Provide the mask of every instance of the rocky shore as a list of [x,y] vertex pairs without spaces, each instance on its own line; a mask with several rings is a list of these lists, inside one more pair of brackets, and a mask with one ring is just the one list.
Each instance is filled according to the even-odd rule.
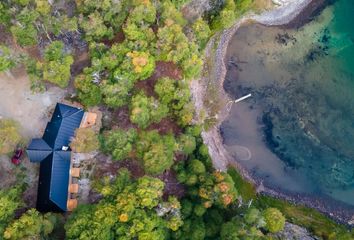
[[[224,147],[222,138],[219,131],[219,127],[228,115],[227,103],[231,100],[225,91],[223,85],[226,73],[225,55],[230,41],[233,36],[241,25],[251,22],[257,22],[269,26],[297,27],[301,26],[311,19],[319,10],[325,6],[326,0],[279,0],[274,2],[277,6],[272,10],[264,12],[258,15],[254,14],[247,15],[240,19],[230,28],[224,31],[219,35],[213,37],[208,44],[206,48],[205,55],[205,59],[211,59],[214,65],[212,69],[207,69],[207,75],[201,79],[193,81],[191,88],[196,108],[197,114],[199,119],[216,118],[216,123],[213,127],[207,130],[203,131],[202,136],[205,144],[207,145],[215,167],[225,172],[229,164],[237,168],[242,176],[247,180],[253,183],[257,187],[257,191],[261,193],[288,200],[294,203],[301,204],[314,208],[330,216],[341,223],[349,223],[353,217],[340,207],[334,208],[327,205],[320,199],[314,199],[313,197],[287,193],[276,189],[271,189],[263,186],[261,179],[258,179],[253,176],[234,160]],[[205,104],[205,98],[210,97],[208,90],[211,86],[211,81],[213,86],[218,91],[217,96],[213,101],[220,103],[221,107],[216,113],[210,109]]]

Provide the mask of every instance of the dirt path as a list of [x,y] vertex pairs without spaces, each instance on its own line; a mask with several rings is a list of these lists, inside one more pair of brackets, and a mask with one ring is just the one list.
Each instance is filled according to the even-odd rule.
[[52,110],[56,103],[64,97],[64,90],[56,87],[52,87],[45,92],[40,94],[32,94],[29,80],[23,69],[18,69],[9,73],[4,73],[0,74],[0,117],[11,118],[19,122],[22,127],[21,132],[24,137],[29,139],[33,137],[40,137],[42,134],[48,120],[49,120],[48,111]]

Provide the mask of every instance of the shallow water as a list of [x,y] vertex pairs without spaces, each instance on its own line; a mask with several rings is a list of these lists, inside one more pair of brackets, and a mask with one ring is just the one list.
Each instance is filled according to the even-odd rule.
[[221,126],[221,131],[227,150],[246,168],[254,175],[263,179],[265,185],[296,193],[304,193],[316,196],[325,196],[354,206],[354,16],[354,0],[338,0],[335,4],[328,7],[315,19],[299,29],[283,29],[279,27],[269,27],[253,24],[241,27],[230,42],[226,59],[228,70],[224,88],[234,99],[249,93],[253,94],[252,98],[233,106],[229,116]]

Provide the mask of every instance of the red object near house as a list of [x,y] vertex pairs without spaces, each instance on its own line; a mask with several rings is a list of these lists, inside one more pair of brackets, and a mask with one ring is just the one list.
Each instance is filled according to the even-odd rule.
[[21,161],[20,159],[23,153],[23,150],[21,149],[17,149],[14,154],[11,160],[14,165],[18,165],[22,162]]

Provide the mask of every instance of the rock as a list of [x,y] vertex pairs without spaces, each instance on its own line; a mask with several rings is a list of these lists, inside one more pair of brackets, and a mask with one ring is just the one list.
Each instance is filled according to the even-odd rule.
[[297,1],[295,0],[272,0],[273,3],[277,5],[281,5],[280,6],[288,4]]
[[286,223],[283,231],[273,235],[275,238],[276,239],[296,240],[314,240],[317,239],[313,237],[308,231],[308,230],[302,227],[290,223]]
[[183,7],[182,11],[185,18],[190,21],[193,21],[202,16],[205,12],[210,10],[211,9],[210,0],[193,0],[191,1]]

